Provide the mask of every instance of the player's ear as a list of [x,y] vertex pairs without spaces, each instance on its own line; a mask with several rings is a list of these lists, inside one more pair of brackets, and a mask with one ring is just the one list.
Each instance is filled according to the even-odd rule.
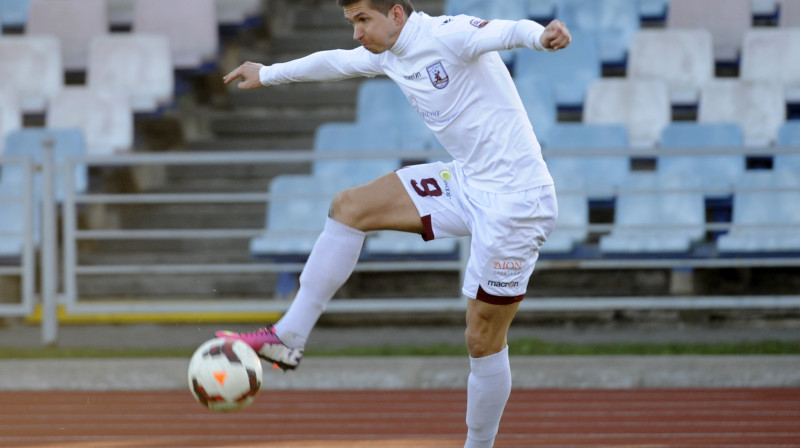
[[405,11],[402,5],[396,3],[391,9],[389,13],[389,18],[397,25],[401,24],[403,20],[405,15]]

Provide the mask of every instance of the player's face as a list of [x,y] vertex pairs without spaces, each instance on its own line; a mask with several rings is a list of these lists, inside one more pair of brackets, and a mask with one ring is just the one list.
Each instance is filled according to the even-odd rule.
[[401,6],[395,5],[386,16],[379,11],[371,8],[369,0],[362,0],[344,8],[345,17],[354,27],[353,39],[358,41],[369,51],[376,54],[382,53],[392,47],[397,39],[404,23],[404,14]]

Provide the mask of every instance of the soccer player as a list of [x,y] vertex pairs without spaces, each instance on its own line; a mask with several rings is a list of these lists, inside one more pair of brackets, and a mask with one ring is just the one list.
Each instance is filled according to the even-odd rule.
[[337,0],[361,45],[357,49],[322,51],[293,61],[266,66],[247,61],[224,77],[226,85],[238,80],[240,90],[293,82],[338,80],[352,77],[385,75],[396,82],[454,160],[406,167],[364,185],[342,191],[334,197],[325,227],[315,244],[301,274],[299,291],[285,315],[274,325],[249,333],[217,332],[218,336],[239,338],[250,344],[263,358],[285,370],[298,367],[307,338],[330,299],[352,274],[367,231],[392,230],[419,233],[425,240],[472,235],[470,256],[462,289],[468,300],[465,337],[470,357],[467,413],[468,434],[465,447],[492,447],[511,388],[511,375],[506,338],[508,329],[526,290],[540,248],[552,230],[557,218],[557,205],[552,179],[543,160],[540,147],[510,75],[497,51],[522,47],[548,52],[565,48],[571,39],[567,26],[556,19],[544,27],[532,21],[487,20],[463,15],[434,17],[415,11],[408,0]]

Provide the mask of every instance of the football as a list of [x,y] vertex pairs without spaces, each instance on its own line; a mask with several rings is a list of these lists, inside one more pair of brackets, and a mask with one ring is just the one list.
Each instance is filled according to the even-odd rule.
[[254,350],[245,343],[236,339],[216,338],[207,341],[198,347],[191,358],[188,370],[188,380],[190,390],[198,402],[211,410],[224,412],[242,409],[252,403],[261,388],[263,374],[261,362]]

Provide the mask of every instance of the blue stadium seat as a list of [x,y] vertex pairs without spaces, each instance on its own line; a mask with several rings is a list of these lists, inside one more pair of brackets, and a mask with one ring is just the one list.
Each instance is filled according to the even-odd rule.
[[389,126],[396,128],[404,126],[410,123],[421,123],[422,119],[411,105],[403,92],[393,81],[385,79],[363,81],[358,90],[356,108],[356,121],[360,123],[369,123],[374,125]]
[[[491,1],[475,0],[446,0],[445,5],[445,15],[455,15],[464,14],[485,19],[500,19],[517,20],[528,19],[529,15],[529,9],[528,0],[495,0]],[[512,64],[518,51],[518,50],[500,51],[501,57],[506,64]]]
[[[320,153],[345,152],[397,152],[400,144],[399,137],[396,129],[390,128],[384,128],[371,124],[343,122],[331,122],[320,125],[315,132],[314,151]],[[399,156],[389,158],[373,158],[322,159],[312,162],[312,174],[316,177],[348,177],[358,184],[367,182],[401,167],[401,160]]]
[[[782,148],[796,148],[800,147],[800,121],[788,121],[779,128],[775,146]],[[795,152],[791,153],[779,153],[774,156],[774,170],[792,170],[800,174],[800,153]]]
[[[58,129],[24,128],[7,135],[4,156],[17,157],[32,157],[36,163],[41,163],[45,145],[51,142],[54,154],[54,162],[58,165],[62,164],[67,158],[86,155],[83,133],[78,129]],[[88,175],[86,165],[76,165],[73,174],[73,185],[76,192],[85,192],[88,187]],[[23,175],[21,167],[5,166],[0,177],[5,182],[20,183]],[[61,202],[65,195],[63,173],[58,173],[56,180],[56,199]],[[36,174],[35,190],[38,198],[41,198],[41,182],[40,175]]]
[[34,0],[3,0],[0,3],[0,25],[10,28],[24,28],[27,22],[30,5]]
[[553,53],[547,53],[525,49],[520,51],[517,55],[514,67],[515,77],[519,79],[530,79],[535,82],[552,84],[556,103],[560,106],[577,107],[582,107],[588,85],[601,77],[602,64],[600,59],[598,43],[595,33],[583,30],[576,30],[571,32],[572,38],[570,45],[564,50]]
[[556,13],[557,0],[527,0],[528,8],[528,16],[532,19],[546,22],[554,18]]
[[542,83],[535,79],[519,77],[515,77],[514,80],[517,89],[539,143],[543,146],[547,146],[551,128],[557,123],[557,107],[552,87],[549,83]]
[[662,133],[660,141],[660,152],[657,162],[657,170],[661,173],[687,173],[700,177],[702,181],[702,186],[708,196],[727,195],[738,178],[744,173],[746,166],[745,156],[740,154],[731,154],[709,155],[700,154],[694,155],[669,155],[669,149],[698,149],[701,153],[703,148],[740,148],[744,146],[743,131],[737,123],[715,123],[675,122],[668,125]]
[[393,231],[381,231],[369,236],[365,244],[366,255],[377,258],[420,257],[454,258],[458,253],[458,239],[452,238],[437,239],[425,242],[418,234]]
[[[331,200],[342,189],[353,186],[349,177],[317,177],[306,175],[279,175],[271,181],[269,193],[276,196],[268,202],[267,207],[264,232],[259,236],[251,239],[249,247],[252,256],[261,259],[302,262],[307,258],[325,224]],[[277,297],[286,297],[297,287],[297,274],[289,272],[279,274],[275,291]]]
[[23,117],[18,98],[14,91],[10,89],[0,88],[0,154],[2,154],[5,142],[5,138],[9,133],[18,129],[22,126]]
[[576,246],[586,241],[589,234],[588,228],[589,222],[589,206],[588,197],[585,191],[585,182],[580,176],[573,176],[562,181],[557,180],[555,184],[558,198],[558,220],[555,228],[544,244],[540,249],[540,254],[567,254],[573,251]]
[[573,31],[582,30],[595,32],[598,38],[601,60],[606,64],[617,64],[624,65],[631,41],[640,28],[639,5],[637,0],[562,0],[558,3],[556,18],[566,23]]
[[626,178],[630,171],[630,158],[624,155],[602,156],[559,156],[559,149],[618,149],[623,150],[628,147],[628,139],[626,127],[616,124],[559,123],[552,128],[548,137],[548,145],[544,154],[549,169],[557,185],[567,182],[571,183],[571,179],[576,177],[584,180],[584,186],[588,191],[588,196],[596,199],[613,197],[620,181]]
[[797,206],[800,202],[800,175],[790,171],[753,170],[746,173],[735,187],[732,225],[730,231],[717,239],[717,246],[720,253],[731,254],[766,252],[800,252],[800,234],[797,230],[800,226],[800,210]]
[[[8,181],[4,182],[0,179],[0,261],[17,263],[22,255],[24,246],[24,233],[26,222],[24,212],[25,208],[22,195],[22,185]],[[38,220],[34,222],[34,237],[38,238],[38,232],[35,230],[39,228]]]
[[640,18],[644,21],[663,22],[667,16],[670,4],[670,0],[639,0],[639,12]]
[[630,255],[656,253],[671,254],[685,254],[691,250],[693,243],[701,241],[705,235],[705,212],[704,199],[700,189],[699,179],[681,174],[660,174],[649,172],[631,173],[625,181],[617,199],[615,222],[611,233],[600,238],[600,251],[609,254],[625,254]]

